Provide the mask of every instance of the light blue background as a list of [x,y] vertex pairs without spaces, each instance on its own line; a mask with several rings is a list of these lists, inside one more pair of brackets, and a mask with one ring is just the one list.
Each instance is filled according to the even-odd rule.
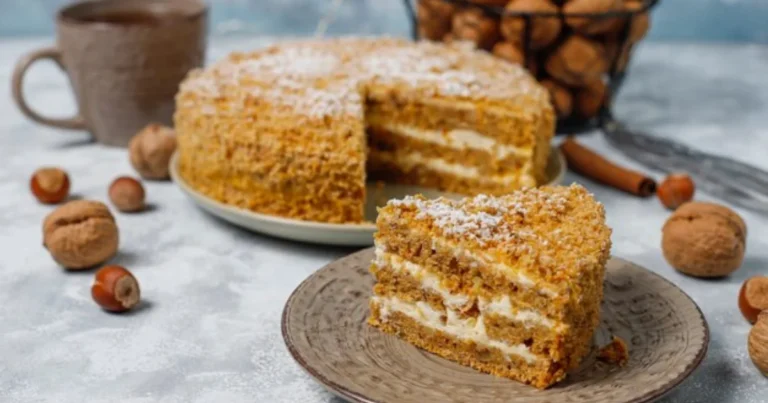
[[[655,11],[650,39],[659,40],[728,41],[768,43],[768,0],[661,0],[661,4]],[[330,4],[332,0],[208,0],[212,8],[212,33],[222,35],[306,35],[312,33],[318,20]],[[328,31],[333,34],[347,34],[351,33],[408,35],[408,25],[401,0],[345,0],[337,20]],[[57,8],[72,1],[67,0],[0,0],[0,37],[52,35],[53,31],[53,17]]]

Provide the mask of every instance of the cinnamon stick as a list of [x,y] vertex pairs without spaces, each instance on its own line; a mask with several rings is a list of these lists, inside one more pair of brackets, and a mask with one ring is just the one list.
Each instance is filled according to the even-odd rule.
[[560,148],[566,159],[569,168],[580,174],[620,190],[642,197],[646,197],[655,193],[656,183],[653,179],[643,174],[617,165],[607,160],[598,154],[576,142],[572,137],[567,137]]

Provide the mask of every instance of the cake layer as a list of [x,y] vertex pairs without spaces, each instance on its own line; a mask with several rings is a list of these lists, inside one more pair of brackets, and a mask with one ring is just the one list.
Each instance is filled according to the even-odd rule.
[[546,388],[565,377],[565,370],[559,365],[544,357],[539,357],[529,353],[526,344],[512,345],[501,342],[490,342],[482,337],[482,320],[468,331],[458,330],[446,325],[433,326],[435,318],[431,318],[429,306],[420,305],[398,304],[398,300],[380,299],[373,297],[370,305],[371,311],[370,324],[388,333],[394,334],[416,346],[445,358],[490,374],[509,378],[533,385],[538,388]]
[[[441,134],[441,132],[424,132],[423,130],[406,127],[399,127],[391,128],[379,126],[369,126],[367,130],[369,149],[373,152],[389,153],[404,156],[418,155],[420,160],[411,162],[425,162],[441,160],[444,166],[454,166],[453,172],[458,174],[469,173],[475,178],[509,176],[513,178],[527,177],[536,184],[532,172],[531,150],[526,151],[513,146],[497,146],[479,147],[480,143],[474,143],[473,147],[466,146],[462,141],[466,141],[469,136],[487,137],[481,136],[472,131],[458,129]],[[453,138],[463,139],[460,141],[450,140]],[[495,181],[504,184],[505,180]]]
[[[499,312],[510,313],[508,308],[514,301],[516,314],[497,315],[491,318],[499,325],[495,337],[517,341],[523,336],[527,339],[530,333],[509,330],[525,319],[552,324],[548,330],[553,336],[535,340],[537,351],[547,351],[566,368],[574,367],[588,351],[590,338],[594,329],[599,324],[599,308],[602,297],[602,280],[596,281],[585,278],[579,290],[580,294],[571,299],[564,292],[562,296],[547,288],[547,284],[535,283],[524,275],[511,278],[503,273],[510,268],[492,267],[499,264],[473,258],[482,251],[463,251],[455,245],[443,243],[440,239],[430,238],[429,234],[406,230],[402,231],[390,222],[384,220],[379,222],[379,231],[376,236],[377,249],[389,256],[397,256],[395,260],[408,261],[412,271],[418,272],[421,278],[431,278],[430,284],[439,284],[443,289],[443,293],[458,298],[478,301],[478,307],[495,309]],[[401,291],[406,283],[402,282],[393,287]],[[596,273],[601,273],[603,268],[589,268]],[[567,329],[556,335],[555,328]],[[376,274],[377,279],[387,277],[382,274]],[[414,293],[413,298],[418,298],[418,293]]]
[[379,230],[375,236],[376,245],[387,252],[419,265],[436,276],[452,279],[446,285],[452,293],[490,298],[514,294],[516,305],[539,312],[551,320],[560,321],[569,316],[571,310],[566,297],[560,296],[545,284],[537,284],[524,274],[516,273],[510,267],[497,267],[498,263],[480,258],[482,252],[464,249],[454,244],[435,237],[428,232],[421,232],[411,229],[407,221],[399,220],[390,220],[388,216],[380,215],[378,223]]
[[443,316],[447,316],[449,311],[456,317],[463,320],[471,319],[482,320],[487,330],[487,337],[492,340],[515,345],[525,344],[532,353],[549,357],[556,361],[564,359],[570,352],[562,341],[569,336],[569,327],[545,318],[535,311],[513,309],[508,298],[503,297],[490,301],[464,295],[451,294],[443,288],[435,277],[423,276],[419,279],[411,274],[386,266],[380,266],[372,269],[377,281],[373,291],[375,296],[387,298],[393,297],[405,302],[426,304]]
[[491,194],[506,194],[511,187],[535,186],[535,178],[528,176],[524,176],[514,173],[504,175],[486,176],[481,173],[478,168],[450,162],[444,159],[435,157],[426,157],[417,152],[410,152],[399,150],[394,152],[371,149],[368,154],[367,169],[370,178],[392,182],[428,187],[455,193],[472,194],[480,192]]
[[424,249],[433,249],[431,240],[439,241],[438,245],[452,252],[441,264],[452,264],[450,258],[460,259],[469,251],[472,256],[480,255],[481,261],[466,258],[462,265],[486,265],[513,283],[521,277],[567,299],[572,299],[586,287],[590,287],[601,281],[604,267],[610,253],[610,230],[605,224],[604,208],[581,186],[574,185],[567,187],[545,187],[516,192],[496,198],[483,195],[458,201],[443,199],[428,200],[419,196],[392,201],[379,211],[379,238],[388,243],[405,243],[408,249],[407,238],[412,235],[425,241],[415,245],[412,254],[428,253]]
[[[197,190],[226,203],[247,207],[259,212],[307,220],[334,222],[362,222],[366,158],[373,178],[432,187],[469,194],[481,192],[500,194],[525,186],[533,186],[545,180],[544,172],[556,121],[546,91],[522,68],[499,60],[486,53],[464,47],[382,38],[376,39],[348,38],[341,39],[282,43],[250,53],[234,53],[207,69],[192,71],[182,84],[176,99],[175,120],[183,178]],[[408,138],[436,145],[436,133],[446,132],[451,142],[463,144],[466,149],[494,156],[482,162],[484,154],[475,154],[475,163],[456,164],[448,147],[438,160],[434,155],[402,152],[391,155],[367,154],[365,126],[383,128]],[[321,200],[313,204],[302,191]],[[403,145],[393,138],[389,145]],[[334,198],[344,207],[333,206]],[[358,202],[359,208],[348,207]]]

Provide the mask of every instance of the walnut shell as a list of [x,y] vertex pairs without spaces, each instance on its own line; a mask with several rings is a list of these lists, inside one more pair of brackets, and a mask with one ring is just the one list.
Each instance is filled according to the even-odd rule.
[[417,16],[419,23],[419,37],[432,40],[441,40],[443,36],[451,31],[452,17],[456,10],[456,6],[451,3],[441,0],[422,0],[418,2],[417,11]]
[[591,118],[597,116],[605,102],[607,97],[607,88],[603,80],[598,79],[590,82],[585,86],[577,90],[575,97],[576,112],[580,117],[587,118]]
[[608,66],[606,62],[604,50],[600,44],[582,37],[573,35],[569,38],[548,57],[546,61],[545,68],[548,73],[557,80],[570,86],[579,87],[586,85],[591,82],[596,80],[601,79],[602,75],[607,72]]
[[[521,65],[525,62],[525,56],[520,44],[511,42],[502,41],[497,43],[493,48],[492,53],[496,56],[509,62],[514,64]],[[525,67],[532,75],[536,76],[538,71],[538,65],[535,57],[531,57],[529,61]]]
[[50,213],[45,219],[43,225],[43,243],[55,261],[65,268],[73,270],[91,268],[110,259],[116,254],[119,241],[119,233],[113,216],[105,204],[96,201],[78,200],[67,203]]
[[573,96],[568,88],[550,79],[541,80],[541,85],[547,89],[550,95],[550,99],[559,118],[564,118],[571,115],[573,108]]
[[[531,19],[531,33],[530,44],[532,48],[537,49],[544,47],[552,43],[558,36],[562,27],[561,19],[553,15],[553,17],[536,17]],[[512,0],[504,10],[512,12],[557,12],[558,8],[547,0]],[[523,43],[524,41],[525,20],[521,17],[503,17],[501,27],[501,34],[509,41]]]
[[492,18],[487,16],[481,9],[469,8],[458,12],[453,16],[452,27],[452,32],[454,40],[466,40],[474,43],[477,48],[490,50],[500,37],[499,28],[499,23]]
[[496,7],[502,7],[506,5],[509,1],[510,0],[467,0],[471,3],[481,5]]
[[174,130],[159,124],[150,124],[131,139],[129,146],[129,153],[130,161],[135,170],[145,179],[169,179],[169,162],[176,148],[176,139]]
[[[566,23],[576,31],[586,35],[594,35],[615,30],[620,27],[623,20],[621,17],[608,17],[604,18],[586,17],[566,17]],[[563,7],[563,11],[566,15],[574,13],[603,13],[620,9],[623,5],[621,0],[569,0]]]
[[[644,38],[650,29],[650,17],[648,11],[640,13],[632,17],[628,41],[633,44],[638,42]],[[639,0],[634,0],[626,2],[626,8],[630,10],[639,10],[644,6],[643,1]]]
[[750,331],[748,338],[748,352],[753,363],[760,371],[763,375],[768,376],[768,311],[762,311],[758,317],[757,321]]
[[686,274],[697,277],[722,277],[730,274],[740,267],[744,258],[747,229],[746,225],[739,215],[725,206],[703,202],[688,202],[679,207],[664,224],[662,231],[662,248],[665,259],[676,269]]

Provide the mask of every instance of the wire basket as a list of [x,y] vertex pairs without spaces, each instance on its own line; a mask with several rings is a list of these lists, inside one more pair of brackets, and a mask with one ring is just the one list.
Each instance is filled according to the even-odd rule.
[[[557,133],[577,133],[603,126],[604,119],[611,116],[611,103],[623,83],[634,46],[641,40],[648,28],[648,12],[659,0],[635,0],[632,8],[624,7],[602,12],[576,12],[569,10],[565,0],[553,0],[551,5],[540,11],[518,11],[513,7],[504,7],[505,0],[416,0],[416,8],[411,0],[404,0],[412,25],[413,38],[448,41],[472,39],[477,46],[508,60],[520,63],[527,68],[550,90],[558,115]],[[580,77],[571,73],[569,63],[573,65],[584,64],[595,75]],[[590,66],[581,61],[571,62],[575,59],[586,58],[588,62],[593,52],[599,66]],[[553,35],[545,29],[548,25],[559,27]],[[553,60],[567,57],[572,60]],[[522,0],[530,4],[537,1]],[[522,2],[515,0],[510,3]]]

